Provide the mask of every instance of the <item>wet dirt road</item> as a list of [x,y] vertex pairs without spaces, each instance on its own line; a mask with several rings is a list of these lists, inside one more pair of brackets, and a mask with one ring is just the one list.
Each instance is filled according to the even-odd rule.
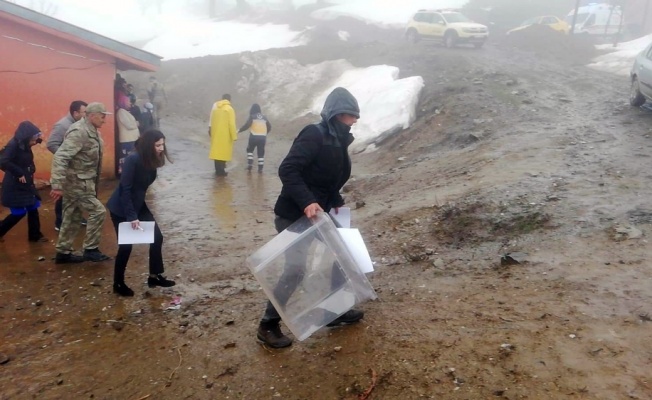
[[[26,235],[24,224],[19,225],[5,237],[0,260],[1,295],[6,300],[0,307],[2,319],[0,352],[10,357],[10,361],[2,366],[0,398],[89,398],[128,398],[155,392],[166,383],[186,337],[176,335],[189,327],[187,321],[178,321],[192,304],[213,304],[246,290],[257,291],[257,286],[243,263],[252,247],[260,246],[274,234],[271,209],[279,186],[275,172],[278,162],[270,161],[263,174],[245,172],[246,135],[236,144],[236,158],[228,165],[228,178],[216,178],[211,160],[207,158],[207,138],[191,132],[205,131],[200,127],[189,129],[186,121],[182,121],[183,129],[172,124],[163,126],[174,163],[163,168],[147,199],[165,236],[164,255],[167,276],[178,281],[175,288],[162,290],[148,289],[146,285],[147,246],[135,246],[127,271],[127,281],[137,293],[133,299],[121,299],[111,293],[113,262],[58,266],[53,263],[54,243],[30,244],[21,239]],[[104,227],[101,249],[112,256],[117,248],[112,224],[108,218]],[[46,201],[41,214],[43,231],[54,241],[52,204]],[[231,320],[236,310],[212,310],[210,320],[212,326],[216,318]],[[104,181],[100,198],[105,203],[117,182]],[[259,294],[250,300],[252,310],[262,313],[263,299]],[[181,299],[181,309],[164,311],[176,297]],[[253,340],[247,340],[254,351],[259,349]],[[270,150],[270,160],[279,159]],[[168,325],[169,320],[176,320],[177,326]],[[254,313],[247,318],[254,321]]]
[[[227,179],[216,179],[207,152],[206,128],[200,120],[171,115],[163,125],[175,163],[161,170],[149,200],[165,235],[164,254],[168,275],[179,282],[173,290],[146,289],[146,248],[135,249],[126,278],[137,294],[133,299],[116,298],[110,291],[111,263],[60,267],[36,257],[53,255],[52,244],[23,245],[24,226],[7,236],[0,265],[1,352],[12,358],[0,367],[0,398],[199,399],[355,399],[375,383],[372,399],[621,399],[652,399],[650,332],[650,247],[645,232],[652,228],[651,181],[647,166],[651,150],[649,114],[626,106],[627,84],[621,79],[534,54],[489,46],[481,52],[432,46],[405,47],[374,44],[326,49],[292,49],[310,59],[346,56],[358,65],[390,63],[401,67],[402,74],[424,76],[426,83],[418,122],[373,153],[354,155],[354,177],[345,195],[351,204],[366,204],[353,214],[378,266],[371,279],[380,300],[364,304],[365,320],[356,326],[323,330],[283,351],[272,351],[257,344],[254,333],[266,299],[244,264],[244,258],[274,235],[271,210],[280,186],[274,172],[301,123],[289,121],[283,133],[269,139],[266,173],[247,175],[244,168],[245,135],[238,141]],[[190,94],[210,82],[214,75],[189,76],[183,72],[197,63],[208,72],[223,66],[221,57],[164,64],[163,73],[188,79],[180,90],[168,93],[182,108]],[[528,263],[501,267],[500,254],[510,251],[529,252]],[[634,225],[644,232],[642,237],[614,239],[615,225]],[[102,248],[109,254],[115,253],[115,236],[107,223]],[[178,295],[181,309],[164,311]],[[51,213],[44,211],[44,227],[52,226]],[[105,201],[112,185],[107,182],[101,194]],[[241,68],[231,56],[234,71]]]

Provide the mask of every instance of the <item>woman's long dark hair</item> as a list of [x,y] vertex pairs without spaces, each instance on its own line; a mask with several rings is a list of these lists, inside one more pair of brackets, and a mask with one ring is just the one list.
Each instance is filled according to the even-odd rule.
[[166,159],[171,162],[172,162],[167,152],[167,144],[164,148],[163,153],[159,156],[156,152],[155,147],[155,143],[161,139],[165,139],[165,135],[158,129],[149,129],[143,133],[135,143],[136,150],[140,156],[145,168],[153,170],[165,165]]

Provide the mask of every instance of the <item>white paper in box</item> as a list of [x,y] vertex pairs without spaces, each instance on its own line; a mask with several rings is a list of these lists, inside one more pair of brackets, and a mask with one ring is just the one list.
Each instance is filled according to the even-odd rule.
[[286,325],[298,340],[304,340],[312,334],[361,302],[377,298],[376,293],[365,275],[356,264],[335,225],[327,214],[321,213],[311,219],[303,217],[279,234],[253,254],[246,261],[248,266]]

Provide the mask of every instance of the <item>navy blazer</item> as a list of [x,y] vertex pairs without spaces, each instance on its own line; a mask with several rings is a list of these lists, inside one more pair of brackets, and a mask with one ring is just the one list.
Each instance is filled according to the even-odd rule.
[[157,174],[157,170],[147,170],[144,165],[140,156],[136,151],[125,158],[122,168],[122,172],[119,185],[114,192],[107,203],[107,207],[112,213],[129,221],[133,221],[139,219],[139,214],[142,208],[145,204],[145,199],[146,193],[150,185],[156,180]]

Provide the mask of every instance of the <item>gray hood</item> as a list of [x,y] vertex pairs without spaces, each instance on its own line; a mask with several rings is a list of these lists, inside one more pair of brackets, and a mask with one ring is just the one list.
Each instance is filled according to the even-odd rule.
[[359,118],[360,116],[360,111],[357,100],[355,98],[347,89],[341,87],[337,87],[328,95],[321,113],[322,119],[327,122],[336,115],[343,113],[353,115]]

